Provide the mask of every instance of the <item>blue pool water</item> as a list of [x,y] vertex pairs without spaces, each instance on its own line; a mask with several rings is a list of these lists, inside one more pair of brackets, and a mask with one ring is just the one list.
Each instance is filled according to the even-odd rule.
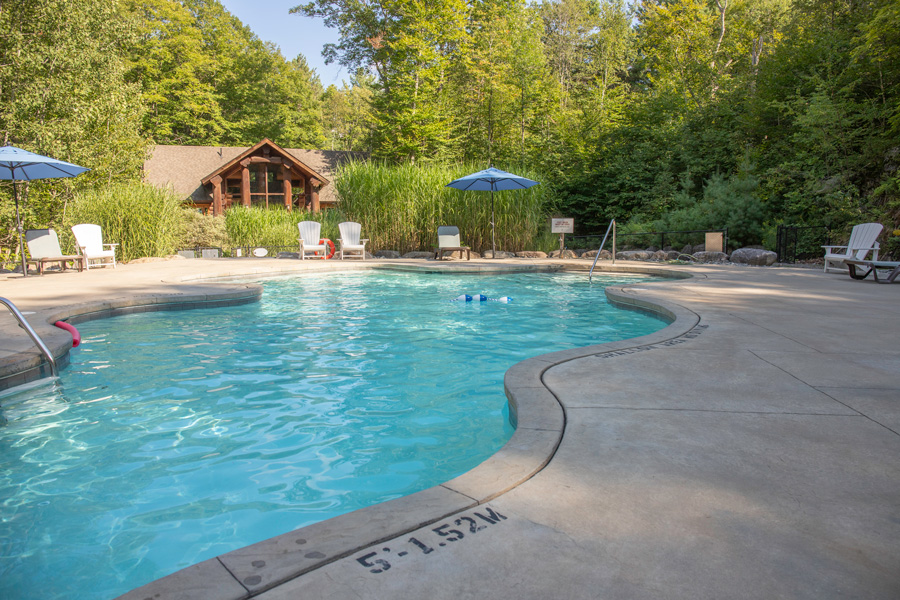
[[[154,579],[224,552],[362,507],[431,487],[473,468],[500,448],[512,434],[502,382],[504,372],[517,361],[547,352],[643,335],[664,327],[662,320],[607,305],[601,284],[588,285],[583,275],[518,275],[498,276],[360,273],[316,275],[267,282],[261,303],[221,309],[138,314],[80,324],[83,340],[57,383],[0,399],[0,598],[107,600]],[[465,293],[513,297],[513,303],[450,301]],[[645,280],[637,275],[611,279],[615,284]]]

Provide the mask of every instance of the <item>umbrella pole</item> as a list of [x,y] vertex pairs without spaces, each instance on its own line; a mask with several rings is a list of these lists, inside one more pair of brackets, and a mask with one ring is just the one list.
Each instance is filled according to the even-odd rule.
[[491,218],[492,232],[492,259],[496,259],[495,233],[494,212],[494,193],[492,188],[491,193],[491,204],[492,214]]
[[18,182],[13,181],[15,206],[17,226],[19,241],[19,249],[21,258],[23,277],[27,277],[27,265],[23,243],[23,236],[24,234],[19,211],[18,200]]

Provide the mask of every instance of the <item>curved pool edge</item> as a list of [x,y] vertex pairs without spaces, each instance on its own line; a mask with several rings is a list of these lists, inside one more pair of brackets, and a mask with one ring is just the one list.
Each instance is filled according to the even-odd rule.
[[[203,293],[191,292],[171,292],[156,294],[137,294],[111,299],[99,299],[36,312],[37,319],[28,319],[31,325],[47,346],[60,368],[68,365],[72,341],[71,334],[52,324],[58,321],[64,321],[74,325],[93,320],[134,313],[196,309],[233,306],[258,302],[262,294],[262,286],[253,284],[222,286],[207,286]],[[50,377],[49,365],[35,347],[18,353],[12,357],[5,357],[0,363],[0,392]]]
[[[206,598],[218,600],[249,598],[372,545],[396,537],[494,499],[530,479],[550,463],[565,433],[566,417],[563,407],[543,383],[543,373],[549,368],[577,358],[661,344],[688,334],[698,321],[697,314],[655,296],[651,290],[634,293],[629,286],[606,288],[608,300],[624,308],[651,312],[671,322],[668,326],[648,336],[540,355],[513,365],[504,375],[504,387],[517,428],[510,440],[495,454],[470,471],[440,485],[416,493],[365,508],[271,538],[188,567],[125,593],[119,600],[143,600],[147,598]],[[160,310],[179,310],[258,302],[262,292],[259,285],[235,282],[225,283],[231,278],[262,278],[302,274],[314,269],[239,269],[232,273],[211,275],[195,274],[179,277],[173,284],[193,290],[133,295],[38,311],[40,332],[53,353],[67,361],[71,340],[69,334],[51,325],[58,319],[75,323],[122,314]],[[367,265],[340,266],[340,270],[373,269],[445,271],[487,274],[498,272],[588,272],[587,265],[559,263],[494,265],[469,265],[461,264],[433,265],[387,264],[374,261]],[[693,274],[661,267],[633,265],[598,265],[597,272],[660,275],[670,281],[647,284],[653,287],[693,278]],[[33,371],[47,368],[35,353]],[[0,390],[4,390],[4,372],[0,369]],[[315,272],[335,272],[334,268]]]
[[[360,509],[247,546],[194,565],[130,591],[115,600],[173,599],[185,597],[214,600],[239,600],[256,596],[298,577],[372,546],[416,530],[490,501],[531,479],[550,463],[564,436],[566,424],[565,409],[543,382],[543,375],[548,369],[572,360],[613,352],[638,351],[689,336],[701,319],[696,313],[659,297],[649,290],[635,293],[634,284],[605,289],[608,300],[621,308],[649,312],[669,322],[665,328],[645,336],[545,354],[516,363],[504,374],[504,388],[516,426],[514,434],[500,450],[471,470],[444,483],[413,494]],[[664,276],[670,281],[647,284],[653,286],[693,279],[694,274],[651,267],[617,266],[609,265],[603,272],[652,274]],[[554,266],[555,271],[588,271],[579,265],[572,268]]]

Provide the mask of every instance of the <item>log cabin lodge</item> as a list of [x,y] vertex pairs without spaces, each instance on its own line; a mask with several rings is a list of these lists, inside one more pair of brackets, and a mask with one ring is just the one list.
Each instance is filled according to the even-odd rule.
[[345,151],[284,149],[267,138],[251,147],[222,147],[155,145],[150,158],[144,164],[144,181],[160,187],[171,187],[177,195],[206,214],[221,216],[232,206],[260,206],[270,208],[300,209],[315,212],[336,205],[337,199],[331,179],[336,168],[342,162],[364,156]]

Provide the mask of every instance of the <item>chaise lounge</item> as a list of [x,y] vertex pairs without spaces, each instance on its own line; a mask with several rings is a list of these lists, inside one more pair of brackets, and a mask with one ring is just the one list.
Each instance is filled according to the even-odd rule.
[[[870,273],[873,274],[875,281],[879,283],[892,283],[900,274],[900,262],[894,261],[888,261],[845,259],[844,263],[848,266],[850,278],[861,280],[865,279]],[[878,270],[891,270],[886,277],[879,278]]]
[[444,252],[465,251],[467,260],[470,260],[470,247],[461,245],[459,230],[457,226],[438,226],[438,247],[434,257],[437,260],[442,260]]
[[52,229],[26,230],[25,236],[30,258],[25,263],[34,264],[37,268],[40,275],[44,274],[45,265],[54,263],[58,263],[63,271],[67,269],[67,263],[73,262],[81,272],[84,268],[83,256],[78,255],[64,255],[60,247],[57,233]]

